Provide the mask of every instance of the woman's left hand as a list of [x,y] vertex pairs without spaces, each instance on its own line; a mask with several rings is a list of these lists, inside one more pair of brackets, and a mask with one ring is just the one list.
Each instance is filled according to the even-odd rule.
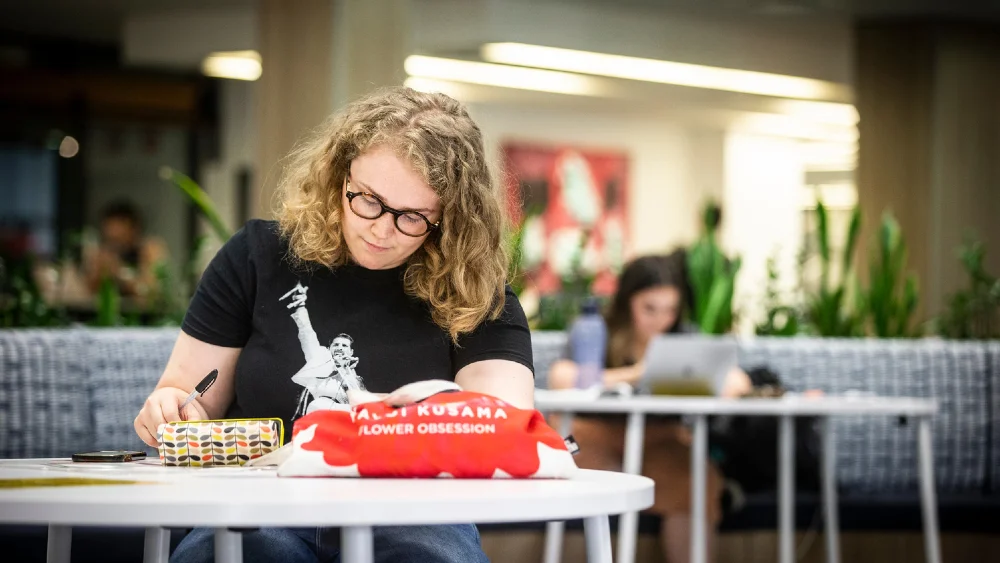
[[735,367],[727,374],[723,387],[721,395],[724,398],[737,398],[749,394],[753,389],[753,385],[749,376],[741,368]]

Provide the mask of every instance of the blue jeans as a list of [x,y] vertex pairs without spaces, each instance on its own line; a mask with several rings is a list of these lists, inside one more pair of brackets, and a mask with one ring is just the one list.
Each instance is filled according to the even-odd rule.
[[[373,527],[374,563],[490,563],[482,549],[479,534],[474,524],[457,525]],[[243,555],[245,563],[329,563],[339,562],[339,552],[336,546],[323,541],[325,535],[335,530],[312,528],[261,528],[243,535]],[[214,530],[209,528],[196,528],[184,537],[170,558],[170,563],[212,563],[214,559]]]

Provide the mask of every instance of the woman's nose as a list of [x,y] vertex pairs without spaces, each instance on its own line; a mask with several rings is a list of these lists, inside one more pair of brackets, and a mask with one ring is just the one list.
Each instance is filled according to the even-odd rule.
[[395,229],[394,218],[390,213],[386,213],[379,217],[373,220],[372,231],[375,236],[380,239],[386,239],[390,237]]

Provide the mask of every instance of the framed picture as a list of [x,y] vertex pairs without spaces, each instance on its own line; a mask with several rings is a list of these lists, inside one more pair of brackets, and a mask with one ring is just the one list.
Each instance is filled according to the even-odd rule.
[[627,155],[621,152],[573,147],[509,142],[503,144],[509,209],[513,219],[522,226],[521,267],[529,282],[541,296],[562,291],[567,283],[587,283],[587,290],[600,295],[613,293],[616,276],[624,262],[629,242],[627,212],[629,189]]

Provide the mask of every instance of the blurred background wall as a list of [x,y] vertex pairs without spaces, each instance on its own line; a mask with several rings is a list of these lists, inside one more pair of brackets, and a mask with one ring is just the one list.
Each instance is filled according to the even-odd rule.
[[[521,142],[623,152],[629,160],[627,254],[664,251],[691,243],[701,232],[701,207],[711,199],[722,204],[722,246],[744,258],[736,298],[747,331],[760,312],[768,257],[774,257],[781,285],[794,286],[817,195],[830,207],[833,241],[841,240],[852,207],[859,202],[865,219],[863,237],[873,236],[879,215],[888,208],[898,217],[909,243],[910,263],[922,280],[921,318],[934,314],[964,279],[953,254],[966,233],[1000,244],[1000,48],[997,43],[1000,2],[803,0],[539,0],[224,0],[209,3],[183,0],[157,7],[137,0],[39,0],[0,7],[0,98],[3,169],[36,170],[18,185],[44,185],[46,205],[3,218],[36,217],[40,250],[55,252],[67,235],[94,224],[101,205],[127,193],[140,205],[150,231],[164,238],[175,256],[185,256],[203,230],[189,204],[158,176],[165,165],[195,178],[215,200],[226,222],[237,227],[249,217],[268,217],[283,154],[341,104],[377,86],[406,83],[416,88],[444,91],[467,103],[500,163],[503,143]],[[506,69],[555,68],[566,60],[537,57],[513,61],[488,46],[511,43],[686,64],[696,85],[706,68],[758,72],[709,87],[687,85],[676,76],[667,83],[607,76],[598,69],[574,74],[575,91],[566,94],[566,81],[509,75]],[[67,136],[79,143],[73,157],[51,157]],[[25,190],[5,180],[6,201],[22,201]],[[229,56],[229,68],[205,70],[211,56]],[[774,76],[795,77],[797,87],[773,83]],[[1000,252],[992,252],[988,266],[1000,270]],[[631,63],[619,61],[610,68],[626,71]]]

